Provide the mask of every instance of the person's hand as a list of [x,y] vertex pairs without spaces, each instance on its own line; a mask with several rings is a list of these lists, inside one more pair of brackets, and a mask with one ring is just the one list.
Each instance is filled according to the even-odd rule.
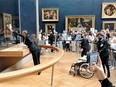
[[83,50],[84,49],[79,50],[82,52]]
[[95,66],[96,64],[96,62],[92,62],[94,63],[91,65]]
[[15,30],[11,29],[9,30],[12,32]]
[[8,29],[12,32],[15,31],[11,28]]
[[94,63],[90,66],[90,70],[94,72],[96,71],[95,67],[97,66],[96,63],[97,62],[92,62]]
[[10,29],[11,32],[13,32],[12,26],[13,25],[9,24],[7,25],[8,29]]

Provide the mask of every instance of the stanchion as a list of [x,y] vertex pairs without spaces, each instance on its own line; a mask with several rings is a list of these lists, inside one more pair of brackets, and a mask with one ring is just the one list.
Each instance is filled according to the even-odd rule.
[[56,42],[57,36],[57,32],[54,33],[55,39],[55,46],[57,46],[57,40]]
[[53,86],[53,82],[54,70],[54,66],[53,64],[52,69],[51,80],[51,86]]

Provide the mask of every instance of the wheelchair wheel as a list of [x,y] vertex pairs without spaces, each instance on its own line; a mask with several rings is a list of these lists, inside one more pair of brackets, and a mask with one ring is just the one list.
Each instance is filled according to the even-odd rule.
[[88,63],[84,63],[80,65],[79,72],[81,76],[87,79],[91,78],[92,76],[93,78],[94,73],[91,71],[90,70],[89,64]]

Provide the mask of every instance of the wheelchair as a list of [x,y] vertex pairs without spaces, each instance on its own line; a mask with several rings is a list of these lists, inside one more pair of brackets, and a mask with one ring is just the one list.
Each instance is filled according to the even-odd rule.
[[94,74],[90,69],[90,65],[87,59],[87,56],[82,56],[84,57],[79,58],[76,62],[72,64],[70,69],[69,74],[74,76],[78,74],[79,74],[84,78],[88,79],[93,77],[94,75]]

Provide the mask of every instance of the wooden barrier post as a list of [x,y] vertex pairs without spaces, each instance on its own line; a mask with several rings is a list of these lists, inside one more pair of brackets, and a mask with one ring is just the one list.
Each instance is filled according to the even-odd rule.
[[53,82],[54,72],[54,66],[53,64],[52,69],[51,80],[51,86],[53,86]]

